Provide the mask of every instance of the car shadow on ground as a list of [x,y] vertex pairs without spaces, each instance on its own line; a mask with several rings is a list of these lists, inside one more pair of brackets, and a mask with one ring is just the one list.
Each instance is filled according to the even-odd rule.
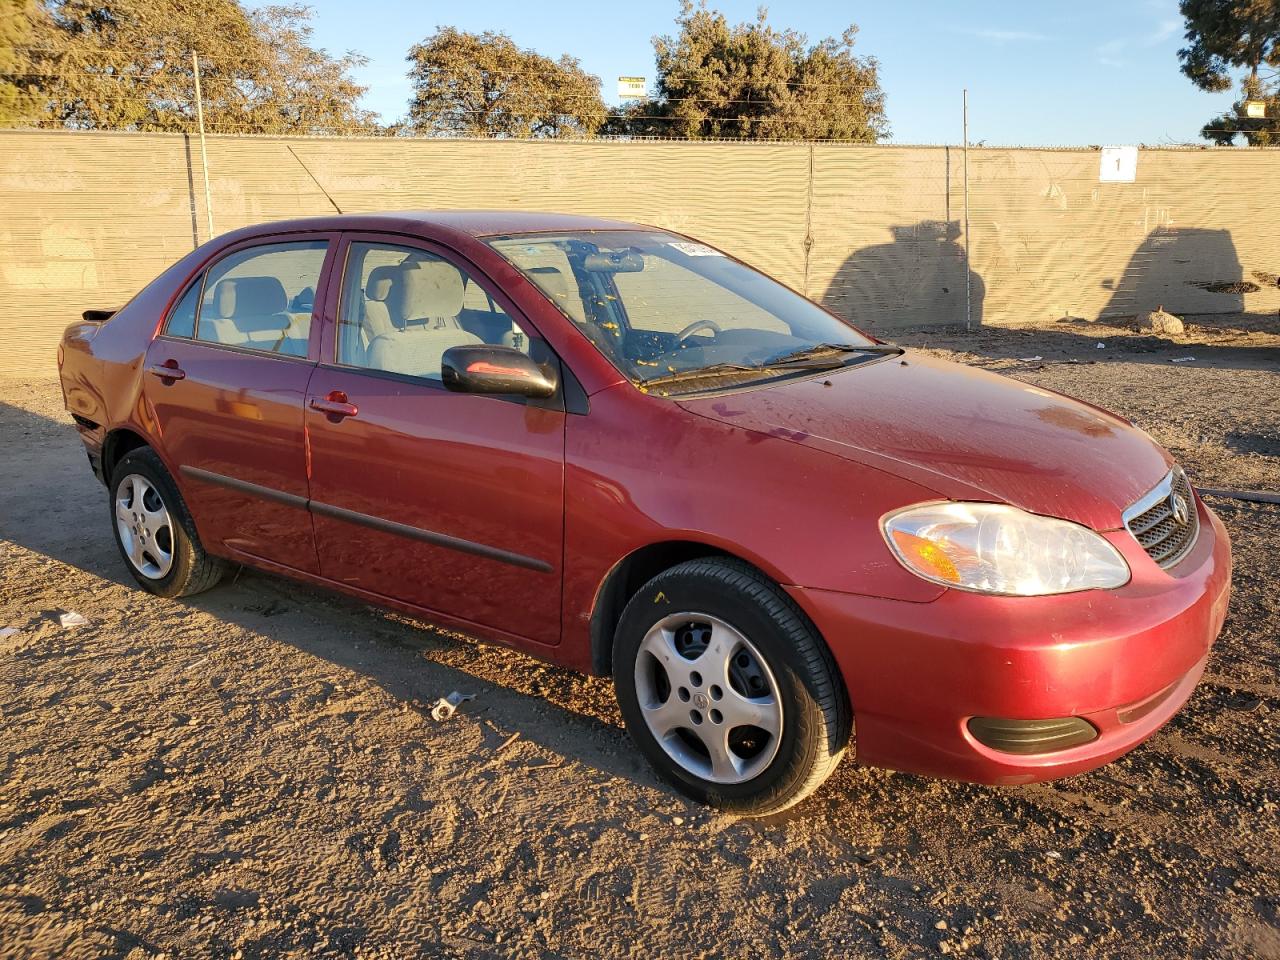
[[[273,575],[235,567],[221,584],[204,594],[178,600],[147,598],[147,604],[178,604],[210,614],[220,622],[255,633],[270,643],[282,643],[372,680],[396,700],[429,716],[430,704],[454,691],[476,695],[460,708],[465,716],[502,718],[485,735],[494,748],[514,732],[564,757],[649,788],[665,789],[630,746],[614,704],[611,682],[547,664],[514,650],[490,644],[333,593]],[[139,591],[112,538],[106,490],[92,475],[73,427],[0,401],[0,434],[10,454],[0,466],[0,539],[81,570],[104,582]]]

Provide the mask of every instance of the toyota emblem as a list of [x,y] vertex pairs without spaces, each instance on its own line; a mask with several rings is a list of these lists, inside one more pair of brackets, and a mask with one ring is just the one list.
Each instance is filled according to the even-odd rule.
[[1190,519],[1189,506],[1187,500],[1179,493],[1174,493],[1170,494],[1169,503],[1173,518],[1178,525],[1184,527],[1188,524]]

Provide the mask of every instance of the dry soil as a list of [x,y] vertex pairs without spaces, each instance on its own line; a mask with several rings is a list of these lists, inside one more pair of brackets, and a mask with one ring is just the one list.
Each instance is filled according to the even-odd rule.
[[[637,758],[620,726],[608,684],[252,571],[189,601],[162,601],[133,588],[110,537],[105,492],[93,479],[51,378],[0,380],[0,624],[19,631],[0,640],[0,957],[916,957],[943,954],[1002,957],[1280,957],[1280,611],[1275,544],[1280,541],[1280,508],[1213,499],[1235,542],[1237,571],[1231,613],[1202,683],[1184,710],[1147,744],[1102,770],[1053,784],[1001,789],[939,782],[845,763],[815,798],[774,821],[738,821],[689,804],[660,785]],[[1177,343],[1092,324],[906,338],[916,345],[1108,406],[1130,417],[1173,451],[1201,486],[1280,490],[1280,357],[1273,323],[1196,317]],[[453,690],[476,694],[451,721],[432,721],[425,707]],[[72,610],[89,623],[64,629],[56,618]]]

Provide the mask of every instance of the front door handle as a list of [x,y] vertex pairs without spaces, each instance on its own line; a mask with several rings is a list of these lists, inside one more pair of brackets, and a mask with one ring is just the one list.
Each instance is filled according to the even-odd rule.
[[186,375],[184,371],[179,367],[176,360],[170,359],[161,364],[152,365],[147,368],[146,372],[163,380],[169,382],[185,379]]
[[334,420],[356,416],[359,408],[354,404],[349,402],[346,394],[341,391],[332,391],[325,398],[312,397],[309,402],[310,408],[324,413]]

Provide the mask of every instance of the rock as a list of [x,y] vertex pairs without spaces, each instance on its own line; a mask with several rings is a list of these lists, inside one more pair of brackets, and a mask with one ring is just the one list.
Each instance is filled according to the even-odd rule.
[[1138,329],[1146,331],[1169,334],[1182,334],[1186,331],[1181,319],[1164,311],[1162,307],[1155,311],[1138,317]]
[[942,930],[947,929],[948,925],[945,920],[938,920],[934,925],[935,929]]

